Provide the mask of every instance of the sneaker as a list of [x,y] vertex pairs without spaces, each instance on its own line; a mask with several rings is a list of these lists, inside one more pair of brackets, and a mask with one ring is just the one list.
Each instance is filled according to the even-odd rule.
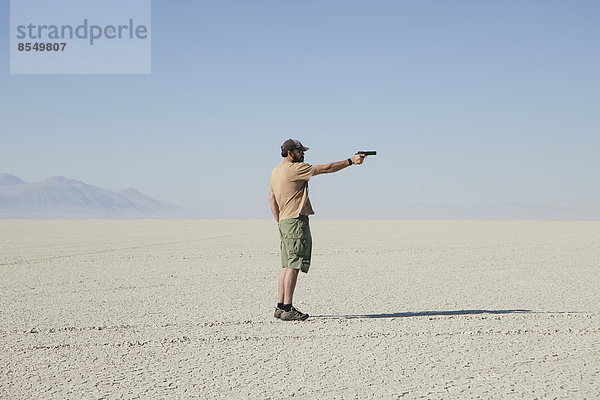
[[304,313],[301,312],[293,307],[292,307],[290,311],[286,312],[287,311],[283,311],[280,316],[281,321],[282,320],[289,321],[302,321],[306,320],[309,316],[308,314]]
[[281,319],[281,316],[284,311],[284,310],[278,307],[275,308],[274,316],[275,318],[280,319]]

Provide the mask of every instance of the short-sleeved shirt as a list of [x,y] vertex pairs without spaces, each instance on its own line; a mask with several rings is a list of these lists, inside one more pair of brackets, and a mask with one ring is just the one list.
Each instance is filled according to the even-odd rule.
[[297,218],[301,215],[309,215],[314,214],[308,195],[308,182],[311,178],[316,170],[316,166],[301,162],[293,162],[283,161],[274,168],[270,176],[270,192],[274,193],[275,198],[279,207],[279,219]]

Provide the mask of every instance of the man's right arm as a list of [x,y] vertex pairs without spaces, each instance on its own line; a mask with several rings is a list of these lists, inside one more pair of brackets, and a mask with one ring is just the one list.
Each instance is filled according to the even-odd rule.
[[[343,161],[335,162],[327,164],[321,165],[317,165],[315,171],[313,175],[314,176],[321,174],[332,173],[339,171],[351,165],[347,159]],[[363,154],[357,154],[351,157],[352,164],[359,165],[363,163],[365,155]]]
[[273,192],[269,192],[269,201],[271,209],[271,210],[276,221],[277,222],[279,222],[279,213],[280,211],[275,196]]

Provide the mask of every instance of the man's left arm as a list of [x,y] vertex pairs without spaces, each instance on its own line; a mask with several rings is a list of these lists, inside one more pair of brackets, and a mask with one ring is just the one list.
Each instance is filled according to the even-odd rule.
[[269,201],[272,213],[277,223],[279,222],[279,213],[280,211],[275,196],[273,192],[269,192]]

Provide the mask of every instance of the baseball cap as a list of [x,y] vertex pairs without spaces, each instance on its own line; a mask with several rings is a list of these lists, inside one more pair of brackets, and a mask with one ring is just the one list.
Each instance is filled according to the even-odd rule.
[[281,147],[282,151],[286,151],[296,149],[304,151],[306,151],[310,149],[308,147],[304,147],[300,141],[293,139],[289,139],[285,141]]

